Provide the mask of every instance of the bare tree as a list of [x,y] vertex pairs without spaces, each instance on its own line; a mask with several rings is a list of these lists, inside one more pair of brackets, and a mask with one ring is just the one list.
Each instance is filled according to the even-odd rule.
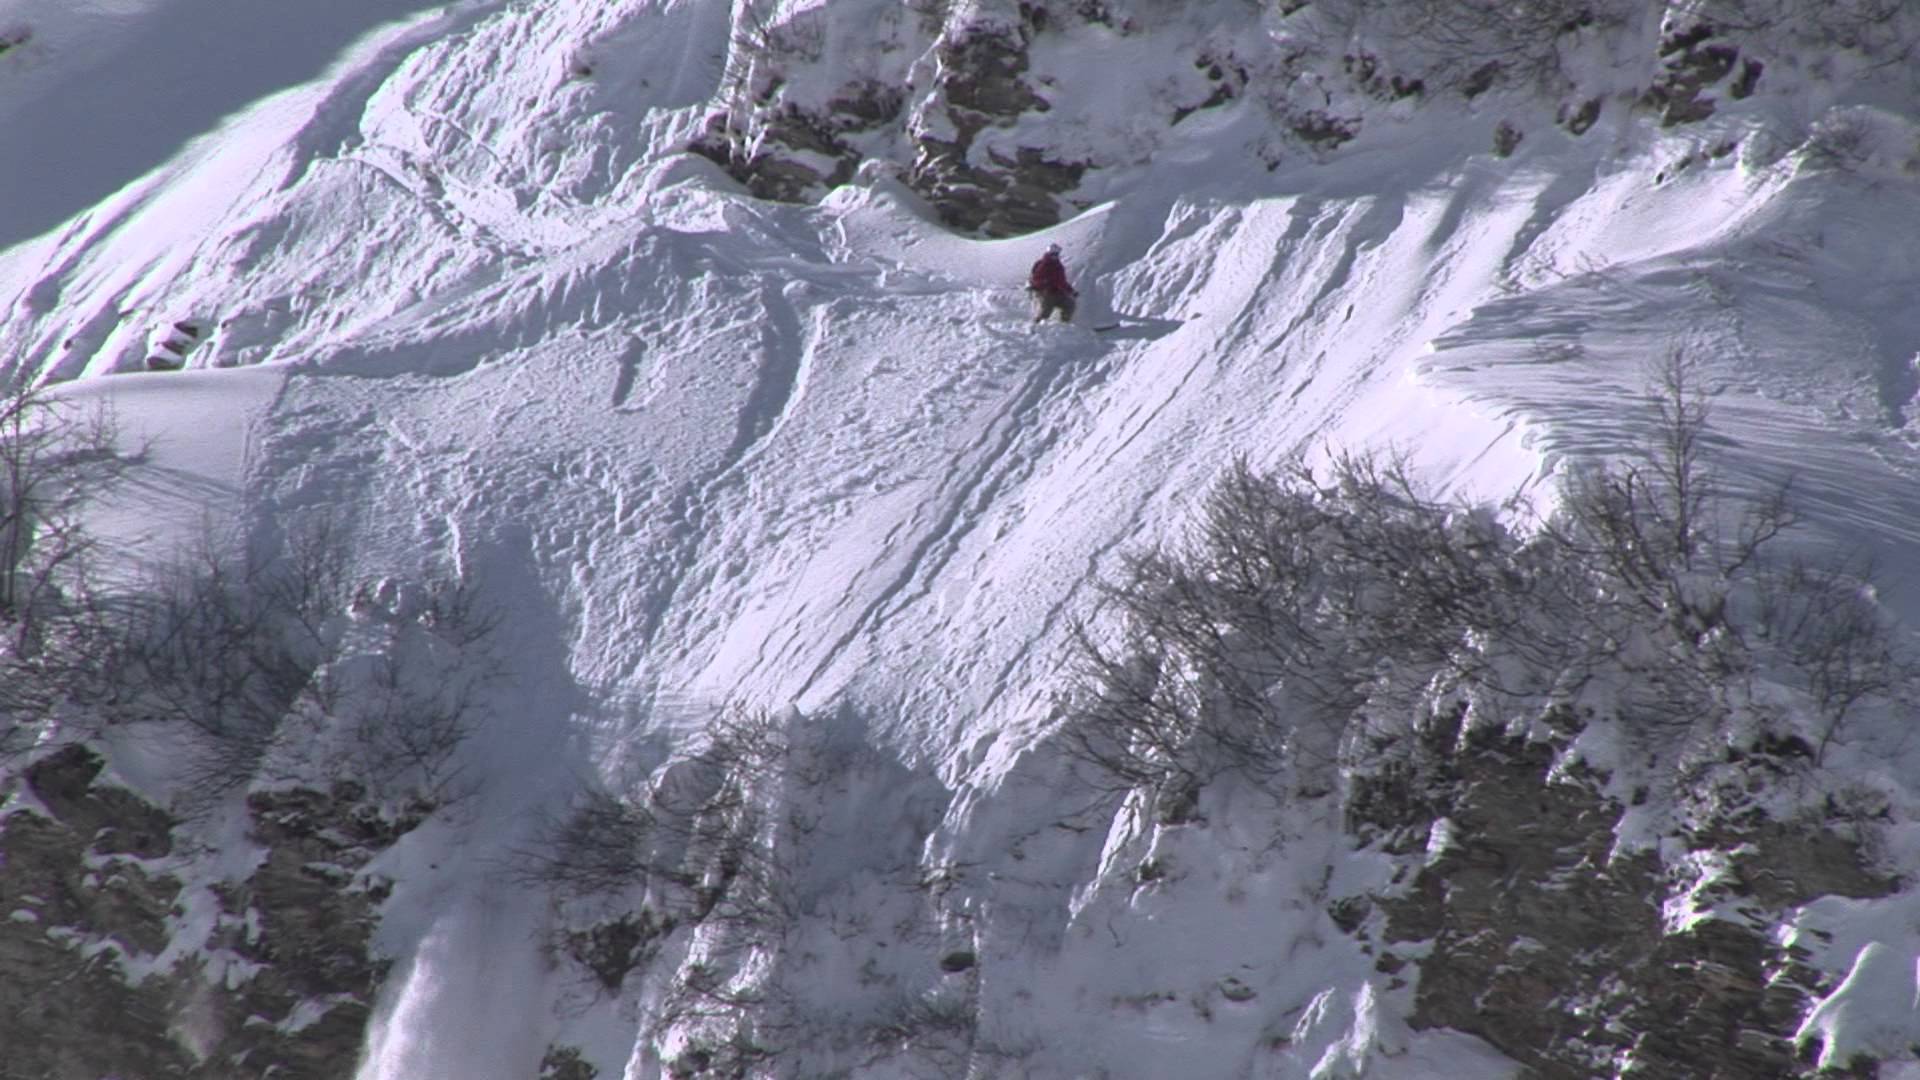
[[322,710],[332,704],[314,677],[330,653],[329,616],[343,610],[347,597],[342,552],[320,535],[301,543],[291,558],[281,561],[232,550],[243,545],[207,534],[180,560],[152,571],[145,586],[121,605],[113,650],[99,660],[112,671],[119,691],[111,714],[115,722],[159,724],[179,729],[194,749],[192,789],[210,799],[251,782],[285,721],[305,694]]
[[758,712],[728,711],[713,719],[696,749],[625,794],[587,785],[567,813],[543,826],[536,848],[521,853],[518,873],[527,880],[545,882],[571,897],[641,891],[681,922],[717,920],[760,925],[783,915],[785,877],[770,830],[779,822],[772,803],[788,754],[785,734],[774,717]]
[[1075,628],[1081,687],[1060,738],[1100,787],[1154,791],[1163,822],[1191,816],[1199,788],[1221,773],[1237,772],[1266,784],[1323,771],[1350,747],[1392,738],[1381,717],[1404,726],[1438,687],[1451,687],[1519,714],[1563,715],[1562,705],[1604,678],[1615,713],[1630,730],[1651,738],[1716,732],[1735,709],[1733,689],[1756,677],[1795,679],[1814,703],[1821,754],[1865,703],[1911,684],[1912,669],[1872,599],[1870,567],[1845,563],[1775,565],[1774,544],[1796,521],[1785,481],[1746,498],[1727,492],[1712,466],[1709,400],[1693,362],[1673,352],[1650,370],[1648,436],[1632,455],[1575,473],[1552,520],[1533,521],[1516,500],[1503,514],[1533,528],[1527,536],[1501,525],[1501,511],[1424,496],[1399,463],[1340,456],[1322,479],[1298,463],[1264,477],[1237,463],[1210,494],[1192,542],[1131,557],[1103,592],[1116,631]]
[[16,754],[34,743],[54,720],[104,693],[98,653],[111,634],[113,601],[98,582],[99,541],[86,527],[86,510],[114,490],[142,450],[123,451],[111,414],[102,409],[88,411],[28,384],[0,393],[0,758]]
[[1787,46],[1852,49],[1882,66],[1907,60],[1920,45],[1920,20],[1915,20],[1913,6],[1905,0],[1706,0],[1691,12],[1698,23]]
[[110,635],[94,661],[112,676],[115,692],[102,711],[112,723],[161,725],[176,730],[186,747],[193,801],[204,805],[262,778],[315,782],[350,780],[377,798],[428,806],[446,805],[469,791],[458,769],[458,754],[503,668],[485,644],[500,620],[466,584],[425,585],[406,590],[415,601],[385,611],[349,576],[349,548],[330,525],[296,531],[284,551],[270,556],[237,541],[206,535],[186,557],[152,571],[146,584],[115,604]]
[[35,651],[46,619],[83,601],[90,585],[99,542],[85,529],[83,511],[115,486],[135,458],[120,454],[117,429],[110,414],[101,409],[88,412],[30,385],[0,395],[0,624],[5,627],[6,647],[15,654]]
[[1081,676],[1080,713],[1063,731],[1068,750],[1119,787],[1159,787],[1176,805],[1216,774],[1235,770],[1268,784],[1301,763],[1324,773],[1363,706],[1398,692],[1394,667],[1495,678],[1469,640],[1508,637],[1529,612],[1534,579],[1513,556],[1519,545],[1487,510],[1432,498],[1419,491],[1403,466],[1362,455],[1335,458],[1324,480],[1300,462],[1265,477],[1237,462],[1208,496],[1195,540],[1182,547],[1134,556],[1102,593],[1121,627],[1117,643],[1108,644],[1084,623],[1074,630]]
[[1759,576],[1755,620],[1760,640],[1785,662],[1779,666],[1799,683],[1815,709],[1814,764],[1822,764],[1830,747],[1843,736],[1860,707],[1873,699],[1892,700],[1907,696],[1920,673],[1910,655],[1900,647],[1890,622],[1873,599],[1874,566],[1861,557],[1821,566],[1796,557],[1779,569],[1769,569]]
[[1742,665],[1746,650],[1726,607],[1738,580],[1752,571],[1762,552],[1797,520],[1790,503],[1790,483],[1784,481],[1752,499],[1734,500],[1725,490],[1707,455],[1711,409],[1694,363],[1678,350],[1668,355],[1652,370],[1650,394],[1651,436],[1635,456],[1581,470],[1569,479],[1561,520],[1549,526],[1553,539],[1571,556],[1596,563],[1605,574],[1589,616],[1615,618],[1643,617],[1664,624],[1680,643],[1697,652],[1714,677],[1728,676]]

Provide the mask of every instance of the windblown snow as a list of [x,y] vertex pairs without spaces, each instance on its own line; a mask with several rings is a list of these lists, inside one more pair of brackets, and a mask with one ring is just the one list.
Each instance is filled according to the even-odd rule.
[[[12,372],[112,406],[127,434],[150,442],[131,489],[99,522],[128,560],[157,558],[214,521],[264,542],[322,518],[346,530],[368,578],[443,571],[476,586],[509,614],[500,633],[511,679],[491,696],[465,766],[478,791],[463,812],[410,833],[379,866],[397,881],[378,944],[395,961],[359,1080],[523,1080],[556,1041],[580,1046],[605,1075],[660,1076],[665,1048],[637,1044],[628,1001],[587,1001],[538,944],[551,906],[501,866],[583,782],[658,768],[720,708],[766,709],[836,748],[842,771],[811,803],[834,826],[806,866],[809,894],[849,938],[901,915],[882,883],[901,866],[954,867],[972,924],[936,930],[983,957],[980,1015],[1034,1076],[1500,1076],[1511,1066],[1473,1037],[1407,1028],[1400,1001],[1309,898],[1375,870],[1344,855],[1331,822],[1289,818],[1287,841],[1222,825],[1190,855],[1218,888],[1173,899],[1099,885],[1105,837],[1054,827],[1063,795],[1029,749],[1055,718],[1071,626],[1100,612],[1099,583],[1125,553],[1181,534],[1201,493],[1236,458],[1262,467],[1354,448],[1401,452],[1434,487],[1478,500],[1553,499],[1551,479],[1571,462],[1624,452],[1643,433],[1647,362],[1683,350],[1710,382],[1720,462],[1738,487],[1795,476],[1810,548],[1860,548],[1883,566],[1885,609],[1912,625],[1920,515],[1920,131],[1911,117],[1866,101],[1823,101],[1814,136],[1758,104],[1680,129],[1609,120],[1579,138],[1541,126],[1508,158],[1489,150],[1493,116],[1465,108],[1374,126],[1330,159],[1259,160],[1249,104],[1229,103],[1184,121],[1156,161],[1108,201],[1040,234],[1001,241],[955,236],[889,170],[874,166],[815,206],[759,202],[682,145],[724,80],[730,13],[713,0],[270,6],[197,0],[23,0],[0,17],[34,32],[0,57],[0,355]],[[1885,931],[1847,939],[1852,976],[1808,1023],[1833,1049],[1919,1040],[1912,919],[1874,910]],[[841,937],[807,930],[781,963],[813,967],[819,1016],[870,1005]],[[1057,242],[1084,299],[1077,324],[1033,326],[1021,289],[1028,263]],[[177,373],[143,370],[177,322],[208,328]],[[1883,739],[1844,757],[1877,775],[1901,776],[1912,749]],[[1832,905],[1806,919],[1865,925]]]

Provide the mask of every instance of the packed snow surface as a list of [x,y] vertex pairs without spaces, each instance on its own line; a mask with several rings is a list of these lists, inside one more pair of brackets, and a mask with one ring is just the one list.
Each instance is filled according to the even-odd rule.
[[[1033,237],[988,242],[954,236],[881,168],[810,207],[756,202],[703,160],[672,152],[724,75],[726,5],[692,0],[610,4],[319,4],[25,1],[5,15],[34,27],[30,43],[0,55],[1,353],[13,369],[110,405],[150,453],[101,527],[136,558],[191,540],[207,512],[266,538],[324,517],[347,527],[368,577],[449,571],[501,604],[512,677],[470,750],[481,791],[460,817],[412,833],[379,866],[398,880],[379,942],[396,960],[360,1080],[522,1080],[554,1040],[582,1045],[605,1074],[658,1075],[618,1014],[562,1007],[570,984],[537,947],[548,906],[497,868],[583,777],[654,764],[723,704],[849,727],[895,762],[898,791],[872,794],[871,841],[994,879],[1060,873],[981,900],[1035,942],[987,941],[1001,1021],[1044,1043],[1045,1075],[1240,1076],[1498,1076],[1506,1066],[1471,1037],[1408,1030],[1371,969],[1307,898],[1339,858],[1328,822],[1306,822],[1284,853],[1250,836],[1195,856],[1221,883],[1211,900],[1079,894],[1101,853],[1097,835],[1021,866],[1015,838],[1045,831],[1056,792],[1023,770],[1023,753],[1052,719],[1070,621],[1097,612],[1097,583],[1124,552],[1178,535],[1207,485],[1237,456],[1263,467],[1343,449],[1400,450],[1435,488],[1475,499],[1553,498],[1549,479],[1571,460],[1624,452],[1644,435],[1647,363],[1682,349],[1711,385],[1720,468],[1737,488],[1795,477],[1813,549],[1857,546],[1881,561],[1887,609],[1912,624],[1920,499],[1920,187],[1910,166],[1914,127],[1891,113],[1834,113],[1872,136],[1851,161],[1804,151],[1762,110],[1670,132],[1607,122],[1579,139],[1543,127],[1506,160],[1489,154],[1487,116],[1376,127],[1327,163],[1251,161],[1238,105],[1195,118],[1158,168],[1114,200]],[[1836,1049],[1913,1042],[1914,935],[1910,921],[1851,947],[1845,984],[1806,1023]],[[1029,261],[1057,241],[1084,298],[1078,324],[1032,326],[1020,288]],[[178,321],[214,327],[180,373],[138,370]],[[1255,993],[1200,1011],[1187,998],[1230,976]],[[593,79],[567,73],[576,43],[595,42]],[[1116,907],[1133,909],[1125,942],[1105,926]],[[850,898],[866,864],[847,853]],[[153,78],[106,80],[132,64]]]

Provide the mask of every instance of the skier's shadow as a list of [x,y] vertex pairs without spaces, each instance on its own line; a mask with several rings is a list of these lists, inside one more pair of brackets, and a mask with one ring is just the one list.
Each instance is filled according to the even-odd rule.
[[1115,311],[1107,318],[1096,321],[1094,328],[1104,339],[1122,339],[1153,340],[1166,336],[1184,324],[1184,320],[1135,316]]

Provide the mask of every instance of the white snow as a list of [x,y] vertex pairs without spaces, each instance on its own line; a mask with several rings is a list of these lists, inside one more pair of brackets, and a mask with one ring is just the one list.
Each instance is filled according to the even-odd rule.
[[[368,868],[396,880],[378,943],[395,960],[359,1080],[521,1080],[554,1040],[584,1047],[603,1075],[660,1076],[659,1048],[636,1044],[632,1000],[565,1008],[578,979],[541,952],[551,906],[498,868],[582,779],[658,764],[724,704],[797,711],[798,725],[854,724],[887,785],[823,794],[822,905],[894,910],[877,850],[967,871],[965,941],[982,955],[977,1014],[1040,1075],[1501,1077],[1513,1066],[1470,1036],[1407,1027],[1408,990],[1390,987],[1325,916],[1325,898],[1377,882],[1326,821],[1285,819],[1286,837],[1110,824],[1072,832],[1052,765],[1030,748],[1053,719],[1070,619],[1096,610],[1096,582],[1126,550],[1180,533],[1195,499],[1237,454],[1263,466],[1349,448],[1399,448],[1438,487],[1475,498],[1553,497],[1547,480],[1570,461],[1621,453],[1644,431],[1645,362],[1684,349],[1710,380],[1724,474],[1740,489],[1794,475],[1813,551],[1857,546],[1883,563],[1885,608],[1912,626],[1920,491],[1920,145],[1910,116],[1843,103],[1814,123],[1814,144],[1760,104],[1671,132],[1611,117],[1581,140],[1541,125],[1508,160],[1486,151],[1494,116],[1463,110],[1374,127],[1337,157],[1269,167],[1247,150],[1259,117],[1244,103],[1193,116],[1154,168],[1111,182],[1110,200],[1037,236],[991,242],[954,236],[880,167],[811,207],[752,200],[705,161],[673,153],[721,84],[727,5],[706,0],[427,4],[26,1],[32,46],[0,56],[0,129],[17,152],[0,161],[0,360],[80,401],[105,403],[148,456],[98,526],[122,550],[155,557],[212,524],[270,534],[325,518],[347,526],[367,580],[443,567],[511,613],[499,644],[510,671],[466,760],[483,791],[458,821],[430,821]],[[1915,931],[1826,907],[1837,927],[1876,928],[1830,949],[1839,983],[1802,1027],[1828,1061],[1915,1043]],[[1085,298],[1079,325],[1030,327],[1020,288],[1028,262],[1058,241]],[[855,1000],[853,948],[818,930],[781,956],[813,956],[822,1014]],[[158,329],[187,318],[216,326],[179,373],[140,373]],[[1069,81],[1125,71],[1134,42],[1039,59]],[[1073,137],[1118,154],[1137,119],[1119,96]],[[1887,778],[1912,775],[1911,747],[1867,727],[1860,756]],[[1145,884],[1121,879],[1151,857],[1172,876]]]

